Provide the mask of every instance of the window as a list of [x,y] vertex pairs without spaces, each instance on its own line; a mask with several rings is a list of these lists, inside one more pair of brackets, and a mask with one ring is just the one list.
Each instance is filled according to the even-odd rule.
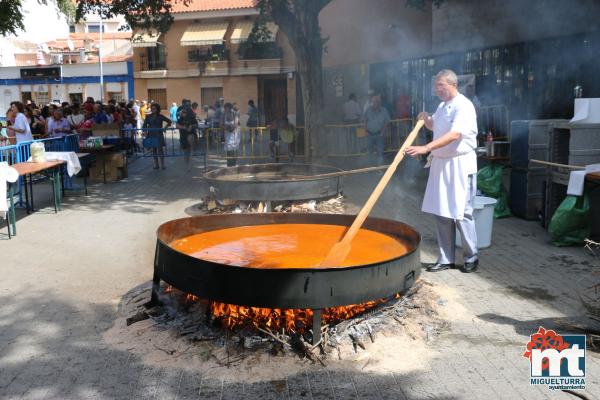
[[122,101],[125,101],[125,99],[122,93],[120,92],[108,92],[108,95],[109,99],[115,100],[118,103]]
[[166,89],[148,89],[148,103],[153,102],[158,103],[161,107],[164,111],[167,107],[167,102]]
[[[100,31],[100,24],[88,24],[87,27],[87,32],[90,33],[99,33]],[[102,24],[102,32],[105,32],[105,26],[106,25]]]
[[32,98],[32,94],[33,93],[24,91],[22,92],[21,93],[21,98],[23,103],[26,104],[26,103],[29,99],[31,102]]
[[198,47],[188,51],[188,62],[217,61],[223,61],[228,60],[229,56],[228,50],[222,45],[212,45],[214,46],[202,47]]
[[200,101],[202,105],[214,105],[217,100],[223,96],[223,87],[213,87],[211,88],[201,88],[201,97]]
[[71,24],[70,26],[69,24],[69,32],[71,33],[75,33],[76,31],[75,25]]
[[146,55],[142,54],[140,58],[141,70],[162,70],[166,69],[166,51],[165,46],[161,44],[157,44],[157,46],[153,47],[148,47],[146,50]]
[[81,93],[69,93],[69,100],[71,104],[77,103],[82,104],[83,102],[83,94]]
[[36,92],[35,95],[35,102],[41,107],[45,106],[46,104],[50,103],[50,97],[48,92]]

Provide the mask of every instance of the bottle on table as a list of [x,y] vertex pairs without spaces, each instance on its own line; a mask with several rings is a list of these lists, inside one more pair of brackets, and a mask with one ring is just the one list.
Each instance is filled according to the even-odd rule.
[[487,135],[486,136],[486,141],[485,145],[486,149],[486,155],[488,156],[492,156],[492,151],[493,135],[491,130],[489,130]]

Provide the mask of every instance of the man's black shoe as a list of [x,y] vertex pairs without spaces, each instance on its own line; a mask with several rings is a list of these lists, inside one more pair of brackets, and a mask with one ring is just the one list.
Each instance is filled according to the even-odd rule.
[[437,272],[445,270],[454,268],[456,266],[453,264],[447,264],[437,263],[429,266],[425,269],[429,272]]
[[473,261],[475,262],[465,262],[463,266],[461,267],[461,271],[465,273],[469,273],[474,272],[478,269],[478,260]]

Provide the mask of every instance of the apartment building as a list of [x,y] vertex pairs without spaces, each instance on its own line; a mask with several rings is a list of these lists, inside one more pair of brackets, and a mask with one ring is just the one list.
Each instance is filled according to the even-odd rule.
[[217,1],[195,0],[185,6],[178,2],[174,7],[174,22],[169,31],[160,35],[150,32],[137,32],[132,39],[136,98],[155,101],[165,108],[173,102],[180,104],[183,97],[204,105],[214,104],[221,96],[228,102],[236,103],[242,112],[242,124],[248,100],[252,99],[258,104],[263,124],[287,115],[291,122],[296,120],[296,94],[298,93],[294,55],[285,36],[274,23],[268,23],[271,38],[257,46],[248,46],[246,41],[259,14],[256,8],[256,0],[227,0]]

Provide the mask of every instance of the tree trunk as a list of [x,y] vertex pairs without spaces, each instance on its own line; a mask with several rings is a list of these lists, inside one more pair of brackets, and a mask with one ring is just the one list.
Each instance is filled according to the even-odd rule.
[[310,161],[315,156],[325,155],[324,142],[320,132],[321,124],[321,112],[323,108],[322,79],[322,74],[321,53],[317,54],[311,49],[304,48],[299,50],[296,56],[296,67],[300,80],[304,112],[305,139],[304,140],[306,161]]
[[322,62],[323,44],[321,36],[318,17],[321,10],[329,1],[325,0],[304,0],[292,2],[272,2],[271,15],[280,28],[286,35],[295,53],[296,63],[296,72],[300,78],[300,84],[304,109],[304,141],[305,161],[310,162],[315,155],[320,156],[325,155],[325,142],[321,136],[321,113],[323,109],[322,72]]

